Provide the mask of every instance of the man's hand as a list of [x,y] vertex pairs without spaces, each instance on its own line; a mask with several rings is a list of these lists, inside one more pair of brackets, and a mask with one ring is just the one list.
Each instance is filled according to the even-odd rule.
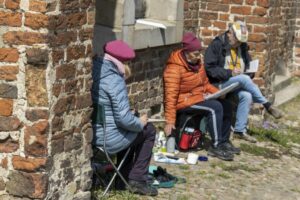
[[145,114],[141,116],[140,119],[144,127],[148,122],[148,118],[146,114]]
[[240,68],[234,68],[232,71],[232,76],[236,76],[241,74],[241,72]]
[[172,131],[172,129],[175,129],[175,126],[172,124],[166,124],[165,128],[164,129],[166,136],[167,136],[171,135]]

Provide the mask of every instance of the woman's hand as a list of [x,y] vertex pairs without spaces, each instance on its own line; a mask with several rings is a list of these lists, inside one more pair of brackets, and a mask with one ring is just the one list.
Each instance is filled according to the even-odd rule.
[[172,131],[172,129],[175,129],[175,126],[172,124],[166,124],[165,128],[164,129],[166,136],[167,136],[171,135]]
[[232,76],[236,76],[241,74],[241,72],[240,68],[234,68],[232,72]]
[[144,127],[148,122],[148,118],[147,114],[143,114],[140,118],[141,121]]

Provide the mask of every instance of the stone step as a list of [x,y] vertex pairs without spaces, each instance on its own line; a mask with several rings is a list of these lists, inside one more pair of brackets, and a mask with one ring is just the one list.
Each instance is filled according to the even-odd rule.
[[290,76],[276,75],[274,82],[274,92],[277,92],[287,87],[291,84],[292,80],[292,78]]
[[275,93],[275,100],[274,105],[277,106],[282,104],[300,95],[300,78],[293,78],[288,86],[276,92]]

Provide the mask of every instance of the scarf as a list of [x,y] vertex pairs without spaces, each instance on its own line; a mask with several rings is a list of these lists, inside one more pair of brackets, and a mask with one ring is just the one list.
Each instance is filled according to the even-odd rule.
[[123,77],[125,73],[125,68],[122,62],[119,61],[119,60],[112,56],[106,53],[104,55],[104,59],[112,62],[117,66],[118,70]]

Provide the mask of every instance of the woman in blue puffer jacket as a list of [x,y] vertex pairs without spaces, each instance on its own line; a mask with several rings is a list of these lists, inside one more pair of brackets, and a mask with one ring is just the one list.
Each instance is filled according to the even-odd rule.
[[[109,153],[113,154],[117,153],[118,160],[121,160],[128,148],[132,146],[131,151],[123,165],[121,172],[125,178],[129,180],[129,184],[132,190],[136,193],[147,195],[157,195],[157,190],[147,184],[147,175],[156,133],[153,125],[149,123],[146,114],[138,118],[131,112],[125,80],[126,75],[130,74],[130,69],[124,62],[131,60],[135,57],[135,53],[133,49],[129,47],[126,43],[120,40],[115,40],[105,44],[104,49],[104,57],[95,57],[93,61],[93,73],[92,71],[93,84],[91,89],[93,104],[104,104],[106,125],[106,147]],[[94,122],[93,127],[93,134],[94,132],[93,144],[97,146],[103,146],[103,126]]]

